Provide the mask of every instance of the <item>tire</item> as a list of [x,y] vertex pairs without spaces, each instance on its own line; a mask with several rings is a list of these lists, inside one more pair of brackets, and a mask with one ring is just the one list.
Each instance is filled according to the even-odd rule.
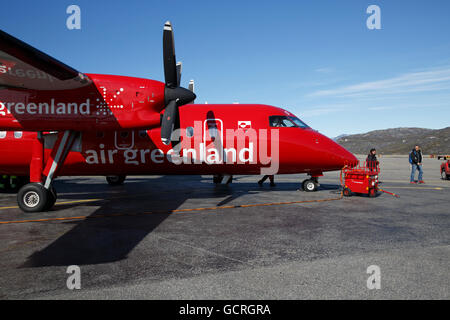
[[373,188],[369,190],[369,197],[376,197],[377,193],[377,190]]
[[106,179],[109,185],[111,186],[115,186],[122,185],[126,179],[126,176],[120,175],[122,176],[107,176]]
[[17,201],[20,208],[25,212],[39,212],[46,211],[50,200],[49,199],[50,195],[50,191],[46,189],[43,185],[36,183],[31,183],[22,187],[19,191],[17,195]]
[[345,187],[343,190],[343,195],[346,197],[350,197],[352,194],[351,190],[349,188]]
[[318,183],[315,181],[311,179],[306,179],[308,180],[303,181],[302,186],[303,190],[307,192],[312,192],[317,191],[318,187]]
[[50,190],[47,190],[49,195],[47,204],[45,208],[45,211],[52,209],[57,199],[57,195],[56,191],[53,186],[52,186]]

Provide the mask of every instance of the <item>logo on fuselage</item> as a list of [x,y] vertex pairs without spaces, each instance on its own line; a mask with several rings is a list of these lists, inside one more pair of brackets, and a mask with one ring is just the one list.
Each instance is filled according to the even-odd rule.
[[243,129],[244,131],[251,128],[251,121],[238,121],[238,128]]
[[[253,129],[243,130],[242,128],[224,129],[224,122],[220,119],[207,119],[203,121],[194,121],[194,126],[177,130],[181,140],[178,146],[168,150],[163,146],[158,147],[156,142],[153,149],[148,142],[144,143],[134,140],[134,132],[130,132],[126,139],[119,132],[115,132],[114,139],[110,145],[101,144],[84,151],[85,163],[92,165],[110,165],[121,164],[139,166],[139,165],[172,163],[176,165],[185,164],[229,165],[234,164],[268,166],[270,167],[261,167],[261,174],[274,174],[278,171],[279,155],[279,138],[278,129]],[[119,137],[121,142],[124,142],[123,146],[118,144]]]
[[27,103],[19,102],[0,102],[0,116],[6,116],[7,114],[20,115],[86,115],[90,115],[91,109],[90,99],[88,99],[83,103],[75,103],[55,102],[55,99],[51,99],[50,103],[35,103],[31,102]]

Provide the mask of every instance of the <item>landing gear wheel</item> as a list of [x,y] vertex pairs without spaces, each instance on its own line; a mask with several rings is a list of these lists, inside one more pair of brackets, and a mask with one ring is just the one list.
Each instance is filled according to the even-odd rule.
[[122,176],[107,176],[106,179],[109,185],[114,186],[122,185],[126,179],[126,176],[120,175]]
[[26,185],[20,189],[17,195],[17,201],[20,208],[25,212],[41,212],[47,210],[48,202],[52,200],[51,198],[50,191],[46,189],[43,185],[36,183],[31,183]]
[[308,180],[304,180],[302,184],[302,187],[304,191],[309,192],[317,191],[318,187],[318,183],[315,180],[311,179],[306,179]]
[[369,197],[376,197],[377,193],[377,190],[373,188],[374,189],[370,189],[369,192]]
[[57,199],[57,194],[55,189],[53,188],[55,187],[51,187],[50,190],[47,190],[48,194],[48,201],[46,206],[44,210],[47,211],[51,209],[54,205]]
[[343,190],[343,195],[346,197],[350,197],[352,194],[351,190],[349,188],[345,187]]

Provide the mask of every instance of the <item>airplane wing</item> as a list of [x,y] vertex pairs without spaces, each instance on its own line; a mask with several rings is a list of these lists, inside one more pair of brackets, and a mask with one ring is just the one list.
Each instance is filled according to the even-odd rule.
[[16,38],[0,30],[0,89],[5,88],[21,88],[39,90],[62,90],[75,89],[90,84],[91,80],[85,75]]

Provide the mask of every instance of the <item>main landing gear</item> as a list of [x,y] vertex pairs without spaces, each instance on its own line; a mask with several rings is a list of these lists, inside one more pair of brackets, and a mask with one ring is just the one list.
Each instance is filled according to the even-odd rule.
[[32,155],[32,159],[30,165],[30,180],[31,182],[19,189],[17,196],[17,201],[20,208],[25,212],[40,212],[50,210],[54,205],[57,199],[57,195],[56,191],[52,185],[68,154],[78,133],[74,131],[65,131],[59,133],[49,158],[44,162],[44,139],[42,133],[38,133],[38,136],[33,146]]
[[312,192],[317,191],[320,185],[318,181],[318,177],[312,177],[309,179],[307,179],[302,182],[302,189],[307,192]]
[[213,176],[213,183],[216,184],[221,184],[225,177],[225,176],[229,176],[228,177],[225,183],[227,185],[231,183],[233,179],[233,177],[234,176],[230,175],[217,174]]
[[53,187],[50,189],[46,189],[42,184],[36,183],[31,183],[26,185],[20,189],[17,195],[18,204],[21,209],[26,212],[38,212],[47,211],[51,209],[56,202],[57,196],[55,189]]
[[125,175],[122,175],[118,176],[107,176],[106,179],[109,185],[112,186],[118,186],[123,184],[126,179],[126,177]]

